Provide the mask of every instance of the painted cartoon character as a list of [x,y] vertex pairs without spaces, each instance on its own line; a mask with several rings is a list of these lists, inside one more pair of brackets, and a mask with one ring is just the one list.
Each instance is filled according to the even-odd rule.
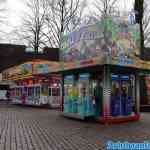
[[91,43],[90,42],[86,50],[86,51],[88,55],[87,57],[89,58],[94,57],[97,55],[96,52],[96,46],[94,42]]
[[80,47],[80,59],[83,60],[81,59],[86,59],[87,57],[87,50],[86,52],[87,48],[87,44],[85,40],[83,40]]
[[[117,56],[119,57],[123,57],[126,58],[124,57],[130,58],[132,56],[133,50],[132,48],[131,50],[130,40],[129,40],[125,38],[119,38],[117,41],[117,46],[118,52]],[[130,53],[129,51],[130,48]]]
[[113,41],[111,49],[111,53],[112,57],[116,57],[118,52],[117,49],[117,45],[115,41]]

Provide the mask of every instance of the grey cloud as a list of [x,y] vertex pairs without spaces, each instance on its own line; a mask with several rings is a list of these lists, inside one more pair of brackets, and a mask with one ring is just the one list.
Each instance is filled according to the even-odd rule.
[[0,0],[0,3],[4,3],[8,1],[6,0]]

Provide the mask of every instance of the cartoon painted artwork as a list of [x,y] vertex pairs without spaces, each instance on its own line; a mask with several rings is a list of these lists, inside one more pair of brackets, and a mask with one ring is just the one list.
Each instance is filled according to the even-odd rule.
[[21,69],[21,74],[25,75],[30,73],[31,75],[32,71],[32,64],[30,63],[26,63],[24,65],[23,63],[20,67]]
[[27,76],[30,76],[34,74],[42,74],[49,73],[55,71],[55,72],[59,70],[60,70],[60,63],[52,61],[48,61],[38,60],[34,61],[36,60],[28,62],[12,67],[7,69],[2,72],[2,78],[5,80],[9,79],[13,80],[19,78],[23,78]]
[[86,26],[79,29],[73,32],[68,35],[66,35],[62,38],[60,58],[62,59],[60,60],[65,62],[76,61],[83,61],[91,59],[97,59],[102,60],[98,62],[108,63],[107,60],[109,60],[109,63],[123,65],[133,64],[135,59],[139,59],[140,53],[140,36],[139,25],[137,24],[129,24],[127,21],[119,19],[113,18],[108,17],[93,25]]
[[49,69],[49,68],[48,64],[40,63],[42,64],[36,64],[35,69],[36,69],[36,73],[48,73]]

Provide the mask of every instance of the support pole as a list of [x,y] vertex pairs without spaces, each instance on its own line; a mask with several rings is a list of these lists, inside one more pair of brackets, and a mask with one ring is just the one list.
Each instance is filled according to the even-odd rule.
[[111,110],[110,112],[111,108],[110,110],[111,100],[111,81],[110,74],[111,76],[110,71],[110,67],[108,66],[104,66],[104,70],[103,81],[103,118],[106,119],[111,116]]
[[135,81],[136,89],[136,95],[135,108],[135,112],[136,114],[140,114],[140,79],[138,74],[136,74],[135,79],[136,83]]
[[64,109],[64,75],[62,75],[61,86],[61,101],[62,99],[61,106],[61,110],[63,113]]

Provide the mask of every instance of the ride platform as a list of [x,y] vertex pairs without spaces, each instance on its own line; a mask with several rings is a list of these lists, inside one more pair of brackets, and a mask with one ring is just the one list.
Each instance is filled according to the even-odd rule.
[[136,115],[126,116],[112,117],[111,116],[106,118],[101,118],[95,119],[99,122],[105,124],[113,124],[124,123],[134,121],[138,121],[140,118],[140,114],[134,114]]

